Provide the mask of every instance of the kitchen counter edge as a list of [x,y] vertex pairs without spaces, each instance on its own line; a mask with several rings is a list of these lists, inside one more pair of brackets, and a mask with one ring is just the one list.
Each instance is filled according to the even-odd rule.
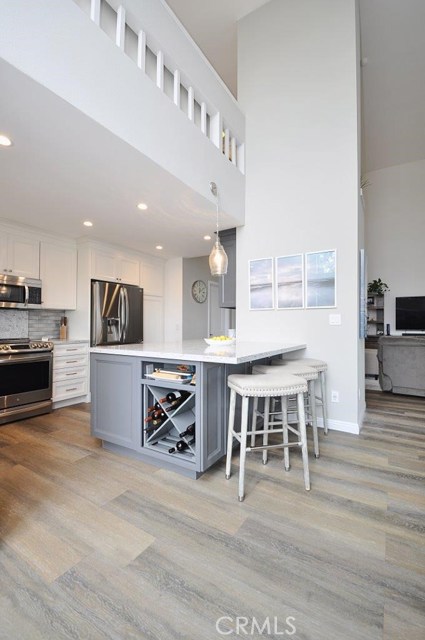
[[251,342],[238,342],[233,346],[218,349],[210,347],[205,348],[205,343],[199,339],[198,341],[184,341],[180,343],[153,343],[99,346],[90,348],[90,353],[127,356],[168,360],[179,360],[199,362],[213,362],[225,364],[240,364],[259,359],[271,357],[294,351],[306,349],[306,343],[283,343],[275,342],[271,343]]

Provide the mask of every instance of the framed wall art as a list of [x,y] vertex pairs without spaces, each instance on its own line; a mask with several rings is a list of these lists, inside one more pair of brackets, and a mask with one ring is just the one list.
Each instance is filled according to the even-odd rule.
[[311,252],[305,253],[306,304],[306,308],[323,308],[336,306],[336,250],[324,250],[326,251]]
[[282,256],[276,258],[276,292],[275,296],[277,309],[299,309],[304,307],[304,275],[303,254],[293,254],[295,255]]
[[266,258],[262,259],[249,260],[249,310],[255,310],[274,309],[274,292],[273,269],[273,258]]

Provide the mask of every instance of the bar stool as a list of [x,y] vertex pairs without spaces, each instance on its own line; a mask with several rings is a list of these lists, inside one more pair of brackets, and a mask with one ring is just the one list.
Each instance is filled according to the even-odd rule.
[[320,396],[316,396],[316,406],[321,408],[325,435],[329,434],[328,433],[327,400],[326,385],[326,379],[327,363],[319,359],[309,358],[301,358],[292,360],[291,358],[272,360],[272,365],[277,365],[281,366],[289,364],[303,364],[313,368],[319,372],[320,388]]
[[[314,453],[315,457],[319,459],[319,446],[316,409],[315,382],[319,376],[319,372],[315,369],[304,364],[288,364],[285,368],[285,373],[287,372],[300,377],[306,380],[308,385],[308,390],[305,403],[305,408],[307,416],[306,422],[311,424],[313,433]],[[255,365],[252,370],[252,373],[257,374],[262,373],[264,374],[279,375],[280,368],[272,365]],[[254,400],[252,431],[251,444],[255,444],[256,417],[258,414],[258,398]]]
[[[240,445],[239,486],[238,492],[239,502],[244,500],[244,484],[246,452],[263,449],[263,463],[267,462],[267,450],[274,448],[284,448],[284,456],[289,458],[288,447],[301,447],[305,489],[310,491],[310,485],[304,403],[304,394],[307,390],[307,381],[290,373],[278,376],[266,374],[251,375],[241,374],[233,374],[228,376],[228,385],[230,389],[230,397],[226,465],[226,479],[230,479],[232,454],[233,438],[237,439]],[[263,430],[256,432],[263,435],[263,446],[247,447],[247,437],[252,434],[248,429],[248,420],[249,398],[265,398],[265,417]],[[268,445],[268,422],[270,397],[281,397],[282,421],[285,425],[280,429],[276,429],[273,433],[283,433],[284,443]],[[287,396],[296,396],[298,412],[298,429],[287,423]],[[236,400],[238,394],[242,399],[241,429],[239,433],[234,430]],[[288,429],[299,437],[296,442],[288,442]]]

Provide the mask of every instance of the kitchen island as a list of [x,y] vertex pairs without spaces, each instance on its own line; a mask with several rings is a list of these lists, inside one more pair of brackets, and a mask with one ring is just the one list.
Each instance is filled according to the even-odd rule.
[[[230,346],[207,346],[203,340],[192,340],[176,343],[153,343],[99,346],[91,348],[91,386],[92,402],[91,429],[92,435],[101,439],[105,448],[114,452],[134,456],[141,460],[197,478],[226,453],[226,422],[228,399],[227,376],[232,373],[250,373],[252,362],[268,362],[273,357],[290,352],[305,349],[306,344],[294,343],[238,342]],[[173,379],[173,373],[163,375],[160,371],[175,372],[185,368],[187,374],[185,380]],[[152,408],[156,406],[165,415],[151,426]],[[178,442],[183,443],[181,452],[175,449]]]

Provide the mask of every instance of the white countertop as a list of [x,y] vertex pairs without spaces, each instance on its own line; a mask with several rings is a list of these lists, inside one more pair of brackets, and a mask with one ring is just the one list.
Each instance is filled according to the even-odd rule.
[[144,357],[162,359],[172,359],[201,362],[214,362],[226,364],[239,364],[306,348],[306,344],[301,343],[275,342],[238,341],[229,347],[217,346],[210,347],[202,340],[186,340],[181,342],[167,343],[152,343],[117,345],[107,345],[90,348],[91,353]]

